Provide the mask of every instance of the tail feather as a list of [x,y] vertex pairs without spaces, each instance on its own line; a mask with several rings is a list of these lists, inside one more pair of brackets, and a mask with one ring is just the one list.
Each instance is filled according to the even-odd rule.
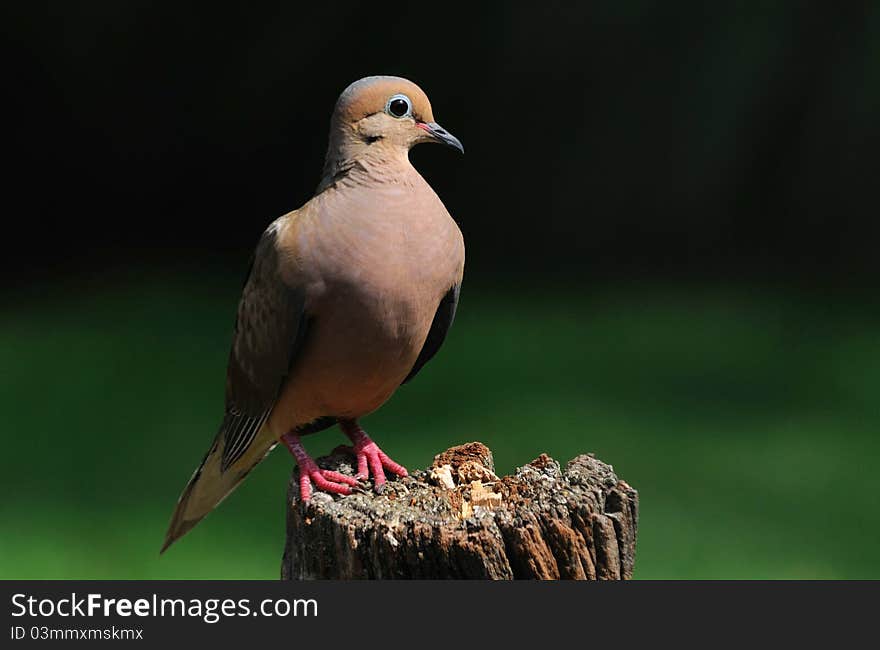
[[202,462],[196,470],[180,496],[170,522],[160,554],[165,552],[173,543],[185,535],[226,498],[240,484],[253,468],[263,460],[277,443],[264,425],[247,450],[239,459],[224,471],[222,467],[223,444],[222,436],[218,435]]

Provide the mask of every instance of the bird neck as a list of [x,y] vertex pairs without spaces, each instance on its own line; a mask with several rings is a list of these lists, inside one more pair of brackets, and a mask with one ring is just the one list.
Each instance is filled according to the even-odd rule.
[[381,140],[370,143],[359,140],[340,146],[328,148],[321,180],[317,190],[318,193],[345,180],[359,184],[394,181],[414,170],[409,160],[407,148]]

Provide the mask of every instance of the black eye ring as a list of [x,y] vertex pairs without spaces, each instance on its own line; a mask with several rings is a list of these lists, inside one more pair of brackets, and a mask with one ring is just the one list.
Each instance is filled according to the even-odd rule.
[[409,98],[403,94],[397,94],[388,99],[385,110],[391,116],[399,119],[400,118],[411,116],[412,112],[412,104]]

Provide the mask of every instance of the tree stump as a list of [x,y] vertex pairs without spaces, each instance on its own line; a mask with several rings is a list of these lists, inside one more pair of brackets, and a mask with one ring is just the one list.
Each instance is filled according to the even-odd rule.
[[[630,579],[633,571],[638,515],[638,493],[614,474],[612,467],[587,454],[573,458],[562,472],[559,463],[544,454],[510,476],[496,477],[491,451],[479,441],[452,448],[436,456],[433,465],[404,479],[390,480],[381,496],[370,491],[342,497],[317,492],[307,505],[299,499],[299,470],[294,470],[288,490],[287,537],[282,566],[282,579],[402,579],[472,578],[485,579]],[[354,476],[353,458],[345,453],[318,458],[318,466]]]

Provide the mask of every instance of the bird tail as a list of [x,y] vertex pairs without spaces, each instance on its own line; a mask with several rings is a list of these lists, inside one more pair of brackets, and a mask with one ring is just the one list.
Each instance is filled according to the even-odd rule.
[[208,452],[182,492],[170,522],[160,554],[166,550],[177,540],[187,533],[215,508],[239,485],[252,469],[264,459],[277,443],[265,423],[245,453],[230,466],[224,470],[222,466],[223,448],[223,436],[218,434]]

